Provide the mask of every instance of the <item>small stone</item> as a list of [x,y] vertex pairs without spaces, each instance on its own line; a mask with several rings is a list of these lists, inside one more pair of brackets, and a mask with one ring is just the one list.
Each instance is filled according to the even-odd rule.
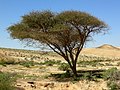
[[50,83],[46,83],[45,82],[44,87],[48,87],[46,86],[50,85]]
[[32,88],[36,88],[36,86],[32,84],[31,86]]
[[21,86],[21,84],[17,84],[17,86]]
[[32,84],[36,84],[34,82],[31,81],[29,82],[26,83]]

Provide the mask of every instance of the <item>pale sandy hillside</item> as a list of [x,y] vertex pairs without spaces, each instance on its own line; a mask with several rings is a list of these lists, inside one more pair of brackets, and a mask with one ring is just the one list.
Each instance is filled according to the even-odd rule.
[[106,44],[103,45],[95,48],[86,48],[82,50],[82,54],[93,55],[101,56],[110,57],[120,57],[120,48],[110,45]]
[[108,44],[104,44],[104,45],[97,47],[98,48],[102,49],[115,50],[120,50],[120,48],[118,47],[113,46]]

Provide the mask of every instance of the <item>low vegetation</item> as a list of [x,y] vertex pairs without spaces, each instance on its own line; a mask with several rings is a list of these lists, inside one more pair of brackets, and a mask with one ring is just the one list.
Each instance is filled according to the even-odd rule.
[[60,70],[65,71],[69,71],[70,69],[69,65],[66,63],[61,63],[59,67],[57,68]]
[[56,65],[60,65],[61,63],[61,61],[59,60],[45,60],[45,61],[40,63],[40,64],[48,66],[52,66],[56,64]]
[[107,84],[110,89],[111,90],[120,90],[120,70],[119,70],[116,68],[110,68],[112,69],[108,69],[104,74],[104,79],[108,81],[108,83]]
[[16,90],[15,87],[15,83],[16,79],[14,74],[6,73],[0,73],[0,90]]

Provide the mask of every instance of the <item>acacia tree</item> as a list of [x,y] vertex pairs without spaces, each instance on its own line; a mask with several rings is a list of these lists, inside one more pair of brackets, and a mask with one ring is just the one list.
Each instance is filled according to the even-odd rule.
[[[41,44],[46,45],[52,49],[55,52],[64,58],[68,63],[74,75],[77,76],[76,64],[77,62],[78,57],[83,47],[86,42],[87,41],[91,40],[92,36],[95,34],[101,33],[105,33],[108,29],[108,27],[104,22],[93,16],[87,13],[78,11],[64,11],[60,13],[54,13],[50,11],[41,11],[43,12],[37,11],[33,11],[35,12],[30,12],[29,14],[22,16],[22,20],[18,23],[10,26],[8,29],[9,32],[12,38],[13,37],[15,39],[23,40],[27,42],[29,46],[29,42],[35,42],[32,44]],[[76,49],[76,52],[74,52],[74,49]]]

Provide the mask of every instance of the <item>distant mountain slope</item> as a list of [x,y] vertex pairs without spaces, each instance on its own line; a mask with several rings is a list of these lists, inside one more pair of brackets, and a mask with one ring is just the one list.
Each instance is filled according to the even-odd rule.
[[[104,57],[102,56],[109,57],[114,57],[112,58],[116,57],[114,58],[119,57],[120,57],[120,48],[118,47],[113,46],[108,44],[104,44],[104,45],[94,48],[83,48],[82,52],[81,53],[81,54],[90,55],[100,56]],[[4,58],[8,59],[16,57],[18,58],[22,57],[20,58],[27,58],[25,57],[29,58],[36,57],[40,57],[38,58],[42,57],[41,54],[42,56],[45,52],[40,51],[36,51],[26,50],[14,49],[0,48],[0,58]],[[60,57],[56,54],[52,52],[47,52],[49,53],[53,53],[50,55],[57,55],[59,59],[60,58],[62,57]],[[52,56],[51,56],[52,58],[54,57]]]
[[107,44],[105,44],[103,45],[96,48],[104,49],[115,50],[120,50],[120,48]]
[[103,45],[95,48],[87,48],[83,49],[81,53],[83,54],[92,55],[102,56],[109,57],[120,57],[120,48],[110,45],[106,44]]

